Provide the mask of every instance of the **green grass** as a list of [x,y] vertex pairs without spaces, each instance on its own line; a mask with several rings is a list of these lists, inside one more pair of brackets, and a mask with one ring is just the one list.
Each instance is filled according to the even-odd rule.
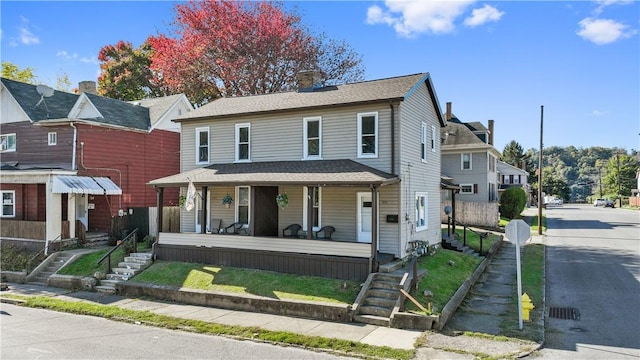
[[[113,248],[106,249],[83,255],[74,262],[67,265],[58,271],[58,274],[65,275],[92,276],[97,272],[105,272],[107,268],[106,260],[99,265],[97,265],[97,261],[105,254]],[[111,261],[112,267],[116,266],[118,263],[123,261],[125,257],[125,253],[122,247],[111,253]],[[144,250],[147,248],[144,243],[138,243],[138,250]]]
[[[526,223],[530,225],[531,229],[531,232],[537,234],[539,229],[538,224],[538,215],[536,215],[532,217],[525,217],[524,219]],[[542,234],[546,233],[546,218],[543,214],[542,221]]]
[[180,262],[170,262],[158,261],[130,281],[134,282],[179,287],[209,291],[218,291],[262,296],[281,299],[313,301],[350,304],[354,302],[360,289],[360,282],[309,276],[302,276],[257,270]]
[[[433,313],[436,314],[440,312],[466,279],[470,276],[480,263],[483,258],[468,255],[455,251],[444,249],[439,249],[434,256],[424,256],[419,258],[418,267],[427,271],[425,277],[419,282],[417,290],[412,290],[411,295],[422,305],[428,309],[427,303],[430,302],[433,309]],[[405,310],[409,312],[424,314],[419,308],[410,301],[407,300]],[[423,295],[425,290],[430,290],[433,294],[433,299],[427,300]],[[450,260],[456,265],[449,265]]]
[[140,322],[144,325],[192,332],[202,334],[224,336],[281,344],[293,345],[305,348],[321,349],[343,355],[349,355],[367,358],[392,359],[408,360],[413,358],[416,350],[409,350],[395,349],[388,347],[375,346],[353,341],[315,336],[308,336],[285,331],[276,331],[266,330],[256,327],[248,327],[225,325],[196,320],[177,318],[145,311],[120,308],[116,306],[67,301],[48,297],[38,296],[27,297],[11,296],[25,301],[24,306],[77,314],[101,317],[121,322],[132,323]]
[[[530,320],[541,319],[543,309],[544,277],[544,244],[529,244],[523,247],[521,269],[522,291],[528,294],[535,308],[530,313]],[[519,330],[519,314],[518,310],[517,297],[514,297],[501,323],[501,328],[505,336],[521,338],[538,342],[542,341],[544,329],[543,325],[534,321],[523,323],[523,330]],[[514,293],[517,293],[517,283],[514,286]]]

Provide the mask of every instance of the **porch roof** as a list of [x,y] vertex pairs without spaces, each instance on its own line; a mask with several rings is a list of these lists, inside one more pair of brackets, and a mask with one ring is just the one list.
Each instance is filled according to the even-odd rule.
[[236,163],[217,164],[150,181],[148,184],[158,187],[169,187],[186,186],[190,181],[199,185],[215,185],[228,184],[257,186],[262,185],[279,185],[286,184],[290,185],[333,186],[389,185],[400,181],[398,176],[381,171],[352,160],[343,159],[339,160],[278,161],[266,162]]
[[55,176],[53,181],[52,190],[53,193],[70,193],[79,194],[102,195],[122,195],[122,190],[107,177],[70,176]]

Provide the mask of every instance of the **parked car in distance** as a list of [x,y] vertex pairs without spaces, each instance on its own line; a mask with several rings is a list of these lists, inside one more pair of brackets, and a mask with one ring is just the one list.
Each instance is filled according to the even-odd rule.
[[611,200],[607,199],[596,199],[594,202],[594,206],[610,207],[613,208],[615,207],[615,203]]
[[593,201],[595,202],[594,203],[593,205],[597,207],[598,206],[605,206],[605,199],[597,199]]
[[615,207],[615,203],[611,200],[607,200],[609,199],[605,200],[605,205],[603,206],[608,207],[614,208]]
[[555,198],[551,199],[549,203],[552,205],[561,205],[563,204],[563,200],[559,198]]

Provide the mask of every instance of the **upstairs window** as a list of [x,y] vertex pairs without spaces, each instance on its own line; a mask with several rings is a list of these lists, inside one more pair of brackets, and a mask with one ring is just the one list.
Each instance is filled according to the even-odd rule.
[[378,156],[378,112],[373,112],[371,113],[362,113],[358,114],[358,158],[374,158]]
[[196,164],[209,164],[209,128],[196,128]]
[[436,128],[437,127],[433,126],[431,128],[431,148],[432,152],[436,152],[437,137]]
[[235,135],[236,145],[236,149],[235,154],[236,162],[246,162],[250,161],[250,124],[236,124]]
[[460,184],[460,194],[474,194],[478,193],[478,188],[477,184]]
[[15,217],[15,191],[0,191],[2,198],[2,212],[1,217]]
[[0,135],[0,151],[5,152],[12,152],[16,151],[16,134],[14,133],[12,134],[8,134]]
[[304,118],[304,159],[320,159],[322,154],[321,149],[322,143],[321,145],[322,130],[321,121],[321,117],[312,117],[310,118]]
[[421,127],[421,142],[420,146],[421,150],[421,160],[426,163],[427,157],[427,127],[426,123],[422,122]]
[[55,132],[49,132],[48,135],[48,145],[51,146],[56,145],[57,143],[57,133]]
[[465,153],[461,154],[461,169],[464,170],[471,170],[472,168],[472,160],[471,153]]

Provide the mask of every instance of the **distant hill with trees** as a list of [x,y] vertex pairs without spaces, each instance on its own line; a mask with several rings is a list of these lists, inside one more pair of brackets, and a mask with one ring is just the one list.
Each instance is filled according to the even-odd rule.
[[[542,161],[543,165],[543,191],[548,195],[554,195],[570,202],[591,202],[595,198],[606,198],[616,200],[619,192],[623,198],[631,195],[631,189],[637,188],[636,173],[640,166],[640,153],[636,150],[627,151],[626,149],[597,147],[579,148],[572,146],[563,147],[553,146],[543,149]],[[529,173],[529,181],[536,194],[538,187],[538,177],[537,172],[539,157],[539,150],[532,148],[526,151],[515,141],[511,141],[503,150],[501,160],[514,166],[526,169]]]

